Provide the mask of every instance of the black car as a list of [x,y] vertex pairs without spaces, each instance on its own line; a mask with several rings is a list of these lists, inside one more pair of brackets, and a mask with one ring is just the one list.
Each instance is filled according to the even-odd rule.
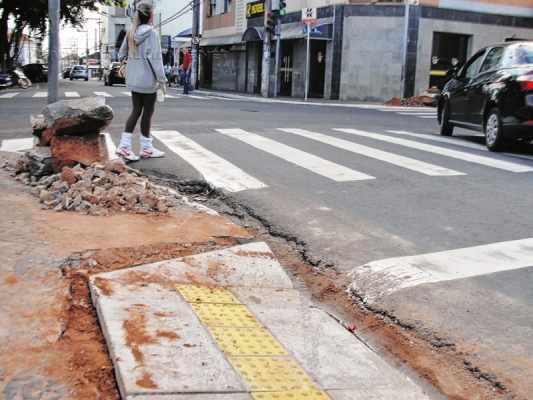
[[125,77],[121,76],[119,72],[121,64],[117,62],[111,64],[109,68],[105,69],[104,74],[104,82],[105,86],[111,86],[114,84],[125,84]]
[[34,83],[39,82],[48,82],[48,69],[46,65],[40,64],[28,64],[24,66],[23,65],[22,69],[25,75]]
[[455,126],[484,132],[488,149],[492,151],[500,151],[507,141],[518,138],[533,139],[533,41],[511,42],[486,47],[478,52],[457,72],[453,73],[450,80],[443,88],[438,105],[438,116],[442,135],[451,137]]
[[63,70],[63,74],[62,75],[63,79],[66,79],[70,78],[70,72],[72,67],[68,67]]

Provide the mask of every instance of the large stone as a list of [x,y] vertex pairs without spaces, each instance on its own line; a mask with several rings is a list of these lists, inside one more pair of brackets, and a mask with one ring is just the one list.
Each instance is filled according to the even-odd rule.
[[30,116],[30,120],[32,128],[33,135],[36,136],[40,138],[41,137],[43,132],[47,127],[47,123],[46,119],[43,114],[40,114],[36,115],[32,115]]
[[38,178],[49,175],[53,174],[53,161],[51,151],[49,147],[36,146],[36,147],[27,153],[26,154],[27,166],[29,174]]
[[106,150],[105,137],[98,133],[84,136],[54,136],[51,142],[51,151],[54,161],[54,168],[57,172],[61,171],[64,166],[73,166],[79,163],[83,165],[88,166],[96,162],[105,162],[107,155]]
[[47,129],[43,132],[42,137],[46,136],[45,141],[51,141],[51,137],[64,135],[79,136],[94,135],[109,125],[114,116],[112,108],[105,104],[105,99],[100,97],[90,97],[74,100],[64,100],[46,106],[43,112],[44,118],[46,119]]

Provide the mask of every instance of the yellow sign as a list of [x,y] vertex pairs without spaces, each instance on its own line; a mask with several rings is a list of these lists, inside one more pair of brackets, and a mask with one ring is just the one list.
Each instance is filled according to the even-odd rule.
[[251,18],[259,16],[264,14],[265,9],[263,0],[258,1],[252,2],[247,4],[246,11],[246,16],[247,18]]

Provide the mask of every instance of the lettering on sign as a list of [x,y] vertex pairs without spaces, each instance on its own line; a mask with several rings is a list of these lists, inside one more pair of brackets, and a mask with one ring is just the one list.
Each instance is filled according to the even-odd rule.
[[264,15],[265,8],[263,0],[259,0],[261,1],[256,1],[248,3],[247,2],[246,9],[246,15],[247,19]]

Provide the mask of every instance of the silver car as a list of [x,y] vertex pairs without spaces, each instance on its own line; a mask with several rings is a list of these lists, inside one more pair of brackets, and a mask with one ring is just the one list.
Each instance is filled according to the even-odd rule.
[[71,81],[75,79],[83,79],[87,82],[89,78],[88,74],[88,70],[86,66],[78,65],[72,67],[70,74],[70,79]]

